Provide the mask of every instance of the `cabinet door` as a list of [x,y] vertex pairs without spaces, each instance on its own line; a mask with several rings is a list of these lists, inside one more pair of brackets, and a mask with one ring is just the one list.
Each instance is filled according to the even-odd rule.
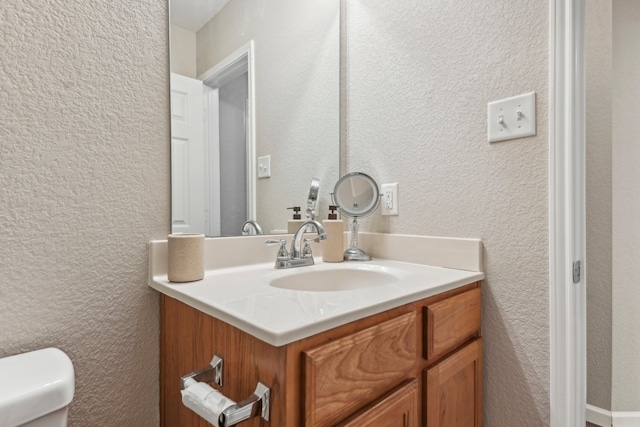
[[305,405],[305,427],[329,427],[367,405],[415,374],[410,372],[416,368],[418,350],[417,317],[414,311],[303,352]]
[[477,339],[425,372],[425,382],[424,407],[427,427],[482,427],[482,339]]
[[337,427],[418,427],[419,414],[418,411],[418,390],[417,381],[414,380],[409,383],[400,387],[363,412],[338,425]]

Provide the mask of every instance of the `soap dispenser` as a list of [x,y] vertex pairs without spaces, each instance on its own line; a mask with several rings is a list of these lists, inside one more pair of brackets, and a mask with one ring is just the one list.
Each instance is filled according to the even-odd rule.
[[305,221],[301,219],[301,213],[300,215],[301,207],[297,206],[293,206],[295,207],[286,208],[293,210],[293,219],[289,220],[288,223],[288,233],[295,233],[302,224]]
[[327,238],[322,245],[322,258],[324,262],[342,262],[344,259],[344,221],[337,219],[337,206],[331,205],[330,204],[329,209],[328,219],[322,221],[324,227],[327,233]]

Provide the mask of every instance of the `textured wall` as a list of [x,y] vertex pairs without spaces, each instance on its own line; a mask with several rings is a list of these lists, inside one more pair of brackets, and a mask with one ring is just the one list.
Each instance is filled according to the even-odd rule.
[[227,6],[197,33],[198,75],[204,73],[250,40],[255,43],[256,129],[257,156],[271,155],[271,178],[257,180],[257,220],[266,232],[276,229],[285,229],[291,212],[285,209],[291,206],[305,206],[312,177],[320,178],[320,216],[325,219],[329,200],[329,194],[339,177],[339,1],[316,1],[274,0],[267,2],[257,2],[249,0],[233,0]]
[[586,2],[586,137],[586,184],[587,274],[587,403],[606,410],[611,410],[611,392],[612,270],[612,219],[611,215],[612,191],[611,134],[612,130],[611,93],[612,53],[612,0],[593,0]]
[[165,236],[169,228],[169,169],[167,4],[160,0],[87,2],[83,0],[3,0],[0,4],[0,44],[3,50],[0,71],[0,182],[0,357],[48,346],[58,346],[72,358],[76,372],[76,394],[70,412],[70,426],[158,426],[158,295],[147,287],[147,241]]
[[638,190],[640,181],[640,145],[638,141],[637,125],[640,108],[640,26],[640,3],[636,0],[615,0],[613,4],[613,82],[612,86],[613,112],[613,300],[612,379],[612,410],[617,411],[640,411],[640,405],[640,330],[640,310],[640,293],[637,286],[640,281],[640,220],[640,194]]
[[[379,183],[399,182],[399,217],[373,216],[363,222],[363,229],[381,232],[482,238],[485,248],[485,269],[487,276],[483,284],[484,375],[485,426],[549,426],[548,144],[549,4],[547,0],[488,1],[458,2],[409,0],[401,2],[352,0],[347,5],[347,131],[347,170],[369,172]],[[531,91],[537,92],[537,137],[490,144],[486,141],[486,102]]]
[[[55,344],[70,354],[77,369],[77,394],[71,412],[71,425],[157,425],[158,326],[156,294],[146,287],[146,241],[165,236],[169,227],[169,156],[166,4],[156,1],[126,2],[34,1],[4,0],[0,5],[3,64],[0,75],[3,122],[0,126],[0,201],[2,241],[0,248],[0,354],[6,355]],[[485,424],[489,426],[543,426],[549,423],[548,391],[549,378],[547,226],[548,2],[544,0],[504,2],[498,7],[491,1],[459,3],[406,1],[402,5],[378,0],[349,2],[347,85],[347,168],[371,173],[380,182],[400,182],[400,217],[367,219],[363,228],[389,232],[483,238],[485,246],[487,279],[484,283],[485,389]],[[486,143],[486,102],[532,90],[538,93],[538,136],[494,144]]]

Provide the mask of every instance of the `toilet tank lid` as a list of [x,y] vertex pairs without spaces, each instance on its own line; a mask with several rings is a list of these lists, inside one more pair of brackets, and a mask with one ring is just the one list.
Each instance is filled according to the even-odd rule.
[[67,406],[72,400],[74,393],[74,370],[72,362],[64,352],[56,348],[47,348],[41,350],[0,358],[0,422],[0,426],[20,425]]

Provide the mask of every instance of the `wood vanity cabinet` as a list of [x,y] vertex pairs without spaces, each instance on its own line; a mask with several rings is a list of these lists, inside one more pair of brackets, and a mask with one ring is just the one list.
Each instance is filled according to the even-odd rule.
[[429,363],[429,367],[423,371],[425,426],[463,426],[478,427],[482,425],[482,339],[478,338],[465,344],[470,337],[475,337],[479,330],[481,313],[480,304],[480,287],[428,305],[423,308],[426,329],[424,334],[425,350],[425,358],[429,361],[439,361],[435,363]]
[[166,427],[210,425],[182,404],[180,392],[180,376],[207,366],[215,353],[224,359],[223,386],[218,389],[236,402],[252,394],[258,381],[271,388],[270,422],[255,418],[240,424],[249,427],[323,427],[328,426],[351,427],[482,427],[482,340],[480,336],[480,288],[477,282],[435,296],[380,313],[280,347],[274,347],[238,329],[165,295],[161,295],[161,378],[160,391],[161,425]]

